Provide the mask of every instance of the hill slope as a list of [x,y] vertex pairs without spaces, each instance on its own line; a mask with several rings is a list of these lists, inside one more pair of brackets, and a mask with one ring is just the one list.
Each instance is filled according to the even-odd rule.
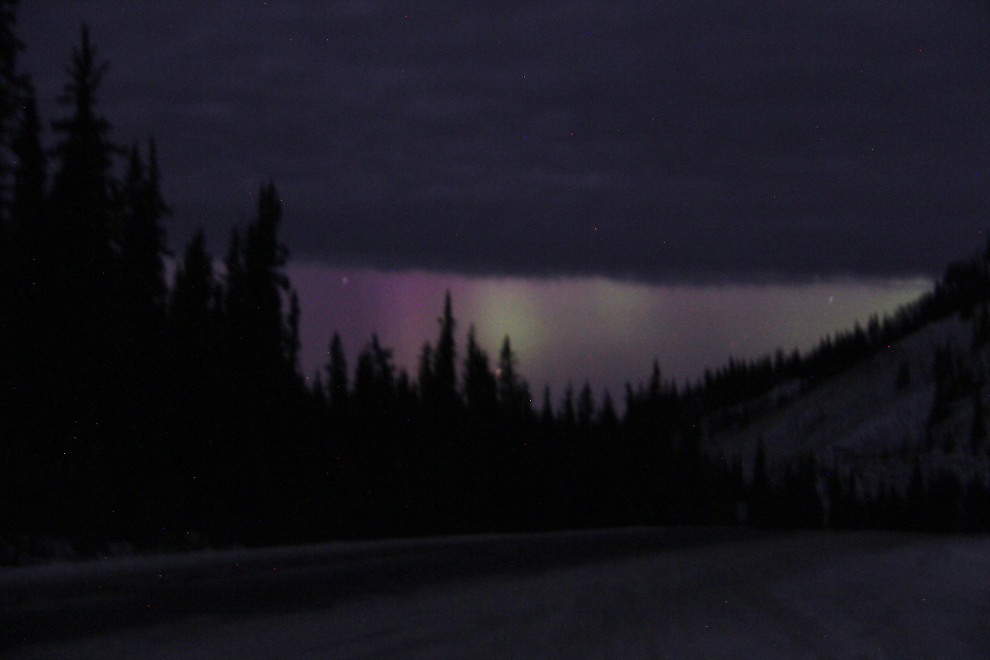
[[[853,471],[870,492],[879,484],[893,485],[903,492],[917,459],[925,475],[940,469],[952,469],[967,478],[975,473],[987,479],[989,463],[984,440],[974,449],[971,442],[976,395],[986,399],[987,346],[971,352],[973,325],[955,315],[919,329],[843,373],[800,395],[801,383],[791,382],[738,407],[750,412],[750,423],[744,427],[704,435],[708,452],[741,459],[747,479],[751,478],[756,447],[762,438],[771,475],[779,474],[791,461],[812,454],[821,465],[846,475]],[[944,417],[931,424],[933,405],[939,388],[946,403]],[[985,428],[986,421],[981,414],[981,425]]]

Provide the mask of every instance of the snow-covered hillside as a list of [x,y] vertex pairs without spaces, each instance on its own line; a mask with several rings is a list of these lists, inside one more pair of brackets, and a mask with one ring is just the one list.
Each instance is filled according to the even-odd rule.
[[[988,462],[985,449],[973,455],[969,443],[974,411],[972,395],[962,397],[950,405],[948,417],[928,430],[936,386],[933,374],[936,347],[950,345],[976,371],[987,363],[986,349],[970,354],[973,324],[955,316],[927,326],[898,341],[862,363],[802,395],[796,396],[796,382],[749,403],[750,409],[769,409],[744,428],[707,435],[705,444],[710,452],[741,457],[747,478],[752,476],[753,459],[759,440],[763,440],[771,473],[780,471],[790,460],[813,453],[821,465],[846,473],[854,469],[867,490],[879,483],[905,488],[917,457],[924,472],[948,467],[967,477],[975,473],[987,478]],[[910,377],[899,385],[897,376],[906,374]]]

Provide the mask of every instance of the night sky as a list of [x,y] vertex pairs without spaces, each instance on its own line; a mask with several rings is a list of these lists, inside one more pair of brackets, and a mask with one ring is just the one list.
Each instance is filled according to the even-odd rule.
[[[165,198],[175,211],[167,226],[171,248],[178,253],[197,225],[206,227],[210,251],[223,255],[231,226],[252,218],[258,185],[271,176],[284,199],[283,237],[295,264],[325,269],[298,281],[310,318],[333,326],[333,310],[319,304],[313,283],[322,279],[341,289],[346,272],[500,276],[505,278],[592,276],[641,285],[754,284],[906,280],[933,276],[980,245],[990,220],[990,8],[985,1],[679,2],[425,2],[409,3],[346,1],[46,2],[22,0],[17,31],[27,46],[20,63],[33,76],[43,117],[63,116],[55,103],[81,22],[88,22],[99,56],[111,62],[98,102],[120,144],[157,138]],[[443,301],[432,289],[419,293],[435,317]],[[493,336],[509,325],[488,318]]]

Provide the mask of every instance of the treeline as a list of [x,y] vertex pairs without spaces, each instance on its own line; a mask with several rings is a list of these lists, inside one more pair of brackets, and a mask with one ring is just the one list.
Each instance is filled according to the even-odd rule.
[[893,316],[871,316],[865,329],[857,322],[852,329],[824,337],[814,349],[803,357],[795,348],[789,355],[779,348],[774,355],[748,361],[730,358],[726,366],[713,372],[706,369],[698,383],[686,388],[685,396],[699,414],[712,416],[710,427],[712,431],[748,424],[749,414],[744,408],[733,412],[732,408],[790,383],[795,386],[780,398],[785,402],[822,384],[926,325],[958,314],[965,320],[974,319],[973,348],[990,342],[990,311],[986,308],[990,297],[990,239],[981,255],[968,260],[950,264],[932,292],[922,295],[918,300],[900,307]]
[[[793,467],[781,481],[771,480],[757,456],[756,477],[747,484],[741,464],[702,452],[702,426],[713,414],[791,381],[808,388],[925,323],[986,300],[986,266],[954,266],[936,291],[894,317],[825,341],[807,357],[795,354],[730,365],[681,390],[663,379],[657,363],[648,382],[625,390],[626,413],[620,417],[608,392],[598,402],[589,383],[554,400],[548,387],[536,397],[521,374],[508,336],[493,359],[477,343],[471,327],[462,353],[455,342],[456,322],[448,293],[434,342],[424,345],[415,375],[403,371],[374,335],[349,366],[338,335],[329,339],[327,367],[307,384],[298,365],[300,309],[284,269],[288,253],[278,238],[282,204],[273,183],[261,185],[255,219],[231,233],[222,271],[216,273],[201,230],[178,256],[173,282],[165,278],[167,204],[162,198],[154,142],[122,148],[109,139],[110,123],[96,109],[104,70],[84,26],[61,102],[66,115],[50,124],[58,139],[51,153],[41,147],[42,128],[29,78],[17,72],[12,0],[0,0],[0,220],[0,304],[0,392],[0,560],[12,564],[55,552],[39,539],[62,539],[83,557],[133,547],[141,550],[326,541],[330,539],[639,525],[730,524],[745,520],[768,526],[817,526],[877,518],[860,512],[855,484],[821,490],[822,471],[811,462]],[[973,485],[962,496],[960,520],[980,520],[985,493]],[[910,502],[928,502],[936,482],[915,487]]]
[[[455,322],[448,296],[435,345],[426,345],[415,377],[398,370],[374,336],[358,357],[352,378],[338,337],[331,342],[326,374],[307,386],[298,366],[299,308],[284,269],[287,252],[277,237],[282,205],[273,184],[261,186],[256,218],[245,228],[232,231],[222,273],[216,273],[201,230],[184,249],[170,284],[165,278],[167,204],[162,198],[154,142],[122,148],[110,141],[110,123],[96,109],[104,71],[85,27],[73,54],[62,104],[66,115],[50,123],[58,141],[49,153],[42,148],[42,127],[29,78],[16,72],[17,39],[7,54],[2,145],[9,181],[2,198],[3,349],[0,478],[0,529],[9,562],[31,538],[66,539],[84,556],[106,551],[109,541],[122,540],[138,548],[180,547],[204,538],[217,545],[285,543],[343,538],[644,523],[719,521],[733,518],[729,478],[699,453],[697,432],[681,434],[650,393],[636,399],[643,423],[621,423],[609,397],[597,406],[589,384],[554,407],[548,389],[538,413],[507,338],[494,366],[470,333],[463,361],[455,344]],[[2,26],[13,40],[13,2],[7,2]]]
[[844,475],[819,464],[810,455],[791,461],[776,479],[771,479],[764,450],[761,442],[755,458],[753,479],[745,488],[748,520],[757,526],[775,529],[876,529],[939,533],[990,532],[990,488],[977,473],[964,480],[957,471],[939,468],[923,474],[920,461],[916,459],[909,485],[902,491],[890,484],[868,487],[856,468]]
[[2,209],[2,374],[0,484],[2,536],[67,537],[89,553],[108,539],[124,539],[139,546],[174,544],[184,532],[207,525],[221,537],[254,539],[249,521],[274,517],[269,489],[291,486],[297,499],[314,495],[304,490],[314,479],[294,478],[291,461],[311,472],[323,459],[305,454],[315,445],[300,442],[309,412],[307,394],[297,370],[298,307],[292,294],[287,315],[282,309],[288,282],[281,270],[287,254],[276,238],[281,206],[273,185],[261,187],[257,218],[242,232],[232,232],[222,287],[214,275],[201,232],[188,245],[171,289],[165,282],[166,238],[162,223],[169,211],[161,196],[155,146],[122,148],[109,140],[110,124],[95,108],[106,63],[99,63],[85,27],[72,59],[61,103],[66,115],[50,123],[58,141],[48,153],[41,146],[42,127],[29,78],[16,72],[17,41],[12,39],[13,2],[3,2],[0,41],[9,46],[1,66],[0,102],[5,181]]

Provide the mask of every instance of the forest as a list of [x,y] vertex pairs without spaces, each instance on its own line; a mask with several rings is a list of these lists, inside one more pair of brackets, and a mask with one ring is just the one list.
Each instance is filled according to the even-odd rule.
[[[702,451],[702,433],[749,422],[736,405],[788,382],[808,391],[925,325],[958,314],[973,321],[975,347],[990,341],[990,251],[949,266],[933,291],[891,316],[824,339],[814,350],[730,363],[683,387],[664,379],[656,362],[647,383],[627,384],[621,418],[608,394],[597,402],[589,383],[554,400],[549,388],[533,393],[520,371],[509,336],[493,357],[476,344],[472,327],[462,348],[455,341],[454,301],[448,296],[439,315],[436,340],[424,346],[415,375],[395,367],[391,351],[373,336],[350,366],[338,335],[329,336],[326,369],[308,381],[298,367],[300,308],[285,270],[288,251],[278,238],[282,202],[273,182],[260,185],[256,214],[246,227],[233,227],[220,270],[200,230],[180,252],[172,281],[166,279],[168,202],[162,198],[155,144],[116,145],[97,102],[105,69],[84,25],[68,67],[60,117],[50,122],[56,146],[47,152],[30,77],[18,70],[14,0],[0,0],[0,414],[0,564],[139,552],[320,542],[329,540],[650,525],[751,524],[775,528],[885,528],[939,532],[990,531],[990,493],[983,480],[917,473],[905,493],[891,489],[869,500],[849,481],[825,473],[811,456],[796,462],[779,478],[770,475],[761,446],[748,481],[741,463]],[[949,400],[978,395],[986,376],[973,376],[948,352],[938,359],[933,419]],[[974,453],[990,451],[981,407],[970,439]]]

